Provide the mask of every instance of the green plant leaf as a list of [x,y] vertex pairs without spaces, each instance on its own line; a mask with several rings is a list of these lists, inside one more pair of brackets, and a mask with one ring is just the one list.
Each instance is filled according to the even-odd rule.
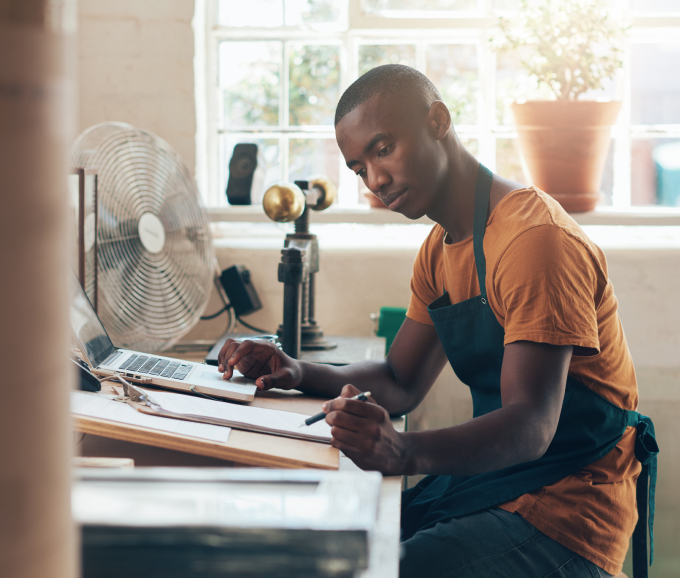
[[529,57],[521,64],[539,83],[549,87],[557,99],[574,100],[587,91],[601,89],[605,80],[613,77],[617,69],[622,68],[623,41],[629,28],[623,23],[615,21],[610,17],[604,0],[546,0],[539,3],[523,0],[516,20],[500,17],[498,23],[498,34],[489,40],[495,49],[503,51],[527,46],[533,49]]

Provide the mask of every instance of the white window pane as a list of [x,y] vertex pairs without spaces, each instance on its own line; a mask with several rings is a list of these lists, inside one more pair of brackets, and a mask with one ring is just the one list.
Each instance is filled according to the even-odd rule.
[[285,26],[295,26],[321,24],[338,24],[346,21],[347,7],[347,0],[286,0],[285,5]]
[[498,138],[496,141],[496,173],[503,177],[516,182],[527,185],[531,184],[529,177],[525,175],[523,170],[518,139],[511,138]]
[[611,146],[610,146],[603,170],[603,174],[600,188],[601,196],[598,204],[602,206],[611,206],[613,203],[614,163],[614,158],[615,142],[612,142]]
[[428,77],[440,91],[445,102],[451,113],[453,124],[475,124],[477,120],[477,99],[479,86],[478,77],[478,59],[476,45],[452,44],[450,45],[429,45],[427,49],[427,58],[426,73]]
[[646,12],[659,12],[676,13],[680,12],[680,2],[677,0],[632,0],[631,7],[633,11]]
[[491,5],[492,9],[496,11],[514,11],[519,10],[521,4],[520,0],[492,0]]
[[463,145],[472,155],[477,156],[478,152],[479,145],[478,143],[478,139],[470,138],[462,138],[461,136],[460,140]]
[[[521,10],[522,6],[522,0],[486,0],[488,6],[494,11],[500,12],[517,11]],[[539,9],[545,7],[549,4],[548,0],[528,0],[527,2],[529,9]],[[602,0],[602,4],[610,9],[617,10],[619,0]],[[666,1],[664,0],[651,0],[654,1]],[[678,0],[669,0],[668,1],[674,2]],[[648,0],[643,0],[641,1],[645,2]]]
[[[501,12],[514,11],[519,11],[522,7],[522,0],[486,0],[488,5],[492,10]],[[545,0],[528,0],[527,4],[530,9],[535,9],[544,7],[549,3]],[[604,0],[605,6],[608,2],[611,5],[618,0]]]
[[284,22],[283,0],[218,0],[218,24],[223,26],[240,27],[275,27],[282,26]]
[[680,68],[680,44],[672,44],[632,44],[631,49],[631,58],[632,64],[631,75],[632,97],[631,123],[636,124],[680,124],[680,75],[676,73]]
[[633,205],[657,205],[680,207],[680,139],[633,139],[631,146],[631,201]]
[[258,166],[255,172],[251,194],[251,204],[256,205],[260,204],[263,195],[267,188],[281,180],[281,157],[278,139],[262,139],[245,136],[221,135],[219,141],[219,165],[220,205],[227,206],[226,190],[229,176],[229,165],[235,145],[239,143],[250,143],[258,145]]
[[359,48],[359,76],[378,66],[388,64],[400,64],[409,66],[415,68],[416,50],[415,45],[407,44],[391,44],[387,45],[361,45]]
[[305,180],[312,176],[321,174],[329,177],[337,185],[339,181],[339,173],[341,154],[334,138],[311,138],[307,139],[289,139],[289,181]]
[[282,56],[282,44],[278,42],[221,42],[219,49],[219,83],[221,94],[221,127],[274,126],[279,125],[279,90]]
[[340,94],[340,47],[336,45],[311,45],[295,44],[290,47],[289,56],[290,83],[289,85],[290,125],[296,126],[311,125],[333,125],[335,110]]
[[522,67],[521,62],[529,57],[533,48],[527,47],[518,50],[510,50],[499,52],[497,56],[496,83],[496,99],[497,123],[503,125],[514,125],[514,119],[511,112],[510,106],[513,101],[524,99],[528,100],[535,99],[554,99],[554,93],[544,85],[539,87],[537,81],[530,76],[526,69]]
[[306,180],[312,176],[321,174],[329,177],[338,186],[338,197],[334,204],[344,206],[356,206],[359,201],[359,185],[364,186],[353,172],[345,166],[344,159],[337,145],[335,138],[290,138],[289,143],[289,181],[300,180]]
[[445,11],[468,10],[474,10],[477,6],[476,0],[366,0],[366,8],[370,11],[376,12],[387,11]]

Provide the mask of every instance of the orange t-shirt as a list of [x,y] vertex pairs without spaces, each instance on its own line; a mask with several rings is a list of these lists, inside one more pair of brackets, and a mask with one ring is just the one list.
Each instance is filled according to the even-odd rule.
[[[519,340],[575,346],[569,373],[602,397],[623,409],[636,410],[638,402],[638,391],[633,363],[618,314],[618,303],[609,279],[604,255],[554,199],[535,187],[513,191],[500,201],[488,219],[484,242],[487,271],[486,283],[489,304],[505,332],[504,345]],[[641,468],[634,456],[635,429],[629,426],[615,448],[603,458],[584,469],[555,483],[501,505],[502,509],[520,514],[543,533],[612,574],[619,574],[637,518],[635,483]],[[436,224],[418,253],[411,283],[412,294],[407,316],[421,323],[433,325],[426,307],[448,290],[452,305],[477,296],[480,292],[473,252],[472,238],[453,244],[444,244],[445,230]]]

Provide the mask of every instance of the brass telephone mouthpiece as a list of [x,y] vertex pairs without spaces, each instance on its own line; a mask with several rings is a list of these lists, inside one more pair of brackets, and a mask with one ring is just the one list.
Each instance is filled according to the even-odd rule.
[[272,186],[265,192],[262,203],[265,212],[270,219],[276,222],[291,222],[296,220],[303,212],[305,208],[306,200],[305,196],[301,189],[293,183],[281,183]]
[[316,175],[309,178],[308,181],[310,189],[315,188],[321,191],[321,197],[316,205],[310,205],[310,208],[316,211],[321,211],[326,209],[332,205],[337,196],[337,187],[326,175]]
[[[331,206],[337,197],[337,187],[326,175],[316,175],[304,181],[296,181],[300,186],[294,183],[282,183],[271,186],[265,193],[262,202],[265,213],[275,222],[289,222],[294,221],[301,216],[306,206],[315,211],[322,211]],[[307,197],[300,187],[304,187],[310,190],[315,189],[319,199],[314,202],[314,197]]]

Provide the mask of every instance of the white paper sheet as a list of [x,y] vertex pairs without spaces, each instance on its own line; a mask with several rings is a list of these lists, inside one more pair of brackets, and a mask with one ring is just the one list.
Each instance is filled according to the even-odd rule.
[[186,421],[141,413],[125,403],[114,400],[102,394],[75,391],[71,392],[70,405],[73,414],[96,418],[154,429],[222,443],[226,443],[231,429],[224,426]]
[[309,426],[299,427],[302,421],[308,417],[302,414],[236,404],[165,392],[145,390],[137,386],[137,388],[147,394],[149,400],[162,411],[189,416],[200,419],[217,420],[237,429],[243,429],[330,443],[331,439],[331,428],[324,420]]

